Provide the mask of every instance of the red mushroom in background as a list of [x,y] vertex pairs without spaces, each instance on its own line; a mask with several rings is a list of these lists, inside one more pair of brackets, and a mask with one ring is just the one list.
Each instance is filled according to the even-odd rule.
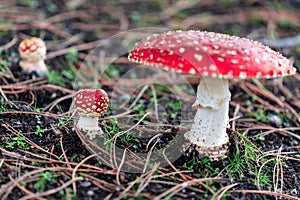
[[46,48],[45,43],[42,39],[34,37],[28,39],[26,39],[21,42],[18,49],[21,59],[22,59],[19,64],[22,69],[27,72],[31,72],[35,71],[38,75],[43,75],[48,72],[48,70],[44,62],[44,61],[46,54]]
[[109,101],[108,95],[107,94],[104,90],[100,89],[83,89],[81,90],[80,90],[76,93],[74,101],[75,101],[75,106],[80,117],[79,116],[79,120],[77,123],[77,127],[82,130],[86,132],[90,139],[94,139],[96,135],[103,132],[99,126],[98,125],[98,118],[104,114],[104,113],[107,109]]
[[189,30],[191,31],[173,31],[149,37],[138,43],[130,52],[128,57],[131,61],[147,65],[163,67],[163,69],[172,70],[181,73],[193,74],[203,76],[197,90],[197,97],[196,101],[192,106],[198,109],[191,130],[184,135],[201,155],[207,155],[217,161],[227,153],[227,144],[229,140],[226,131],[228,120],[229,103],[231,95],[228,86],[228,79],[237,78],[243,79],[250,78],[273,78],[288,75],[293,75],[296,71],[287,58],[260,43],[244,38],[211,32]]

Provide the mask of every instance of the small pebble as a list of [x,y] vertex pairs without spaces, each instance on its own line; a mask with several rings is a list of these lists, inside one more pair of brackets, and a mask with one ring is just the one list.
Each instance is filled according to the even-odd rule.
[[282,125],[282,121],[280,117],[276,115],[270,113],[267,115],[267,119],[268,119],[278,127],[281,127]]
[[121,190],[121,188],[120,187],[116,187],[115,191],[116,189],[116,192],[120,192]]
[[88,196],[93,196],[94,195],[94,191],[92,190],[88,190],[87,193]]
[[81,182],[80,185],[83,187],[87,187],[91,186],[91,182],[87,181],[83,181],[85,182]]

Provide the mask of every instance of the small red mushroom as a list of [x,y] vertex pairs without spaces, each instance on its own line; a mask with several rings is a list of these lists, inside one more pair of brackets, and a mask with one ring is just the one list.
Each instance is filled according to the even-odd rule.
[[273,78],[288,75],[293,75],[296,70],[290,63],[288,59],[266,46],[254,41],[244,38],[218,33],[202,31],[191,31],[172,31],[148,37],[137,44],[130,52],[128,57],[131,61],[147,65],[162,67],[164,69],[171,69],[175,72],[201,75],[202,79],[197,90],[197,98],[193,106],[197,108],[197,111],[192,128],[185,136],[202,155],[205,154],[214,159],[217,160],[224,156],[227,151],[228,136],[226,132],[226,128],[228,124],[228,118],[229,103],[231,95],[228,86],[228,79],[235,78],[245,79],[248,78]]
[[81,90],[80,90],[76,93],[74,101],[75,101],[75,106],[80,117],[79,116],[79,120],[77,123],[77,127],[82,130],[87,132],[87,136],[88,135],[90,139],[92,139],[98,134],[103,132],[99,126],[98,125],[98,118],[104,114],[107,109],[109,101],[108,95],[107,94],[104,90],[100,89],[83,89]]
[[21,42],[18,48],[21,59],[22,59],[19,64],[22,69],[27,72],[31,72],[35,71],[38,75],[43,75],[48,72],[48,70],[44,62],[44,61],[46,54],[46,48],[45,43],[42,39],[34,37],[28,39],[26,39]]

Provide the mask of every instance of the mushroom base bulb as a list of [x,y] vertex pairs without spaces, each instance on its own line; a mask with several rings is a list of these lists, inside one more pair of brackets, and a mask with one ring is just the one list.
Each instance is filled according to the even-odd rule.
[[226,130],[228,123],[228,119],[229,103],[231,94],[228,88],[228,80],[216,79],[205,77],[201,81],[198,87],[197,92],[197,97],[196,101],[193,106],[197,108],[197,112],[194,119],[194,122],[191,129],[185,136],[191,143],[199,153],[207,155],[215,160],[219,159],[225,155],[227,151],[227,146],[229,139]]
[[86,132],[87,135],[91,140],[95,138],[97,136],[95,135],[101,134],[103,133],[102,129],[98,126],[98,119],[97,117],[93,117],[81,116],[80,117],[77,123],[77,127],[81,130],[85,132]]
[[38,75],[42,76],[46,74],[47,72],[48,74],[48,70],[43,60],[33,62],[26,60],[21,60],[19,64],[23,70],[30,73],[31,72],[35,71]]

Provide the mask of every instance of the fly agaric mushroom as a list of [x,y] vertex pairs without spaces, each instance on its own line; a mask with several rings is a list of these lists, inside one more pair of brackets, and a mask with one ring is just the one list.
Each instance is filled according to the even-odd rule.
[[44,62],[44,61],[46,54],[46,48],[45,43],[42,39],[34,37],[31,37],[31,38],[23,40],[20,44],[18,49],[20,56],[22,59],[19,64],[23,70],[27,72],[31,72],[35,71],[38,75],[43,75],[48,72],[48,70]]
[[78,128],[84,131],[86,131],[90,139],[92,139],[98,134],[103,132],[101,129],[98,125],[98,118],[103,115],[107,108],[109,100],[107,94],[104,90],[100,89],[82,89],[77,92],[75,96],[75,106],[77,110],[80,117],[78,122],[77,125]]
[[192,106],[198,109],[191,130],[184,135],[201,155],[207,155],[217,161],[227,153],[227,144],[229,140],[226,131],[228,124],[228,119],[229,103],[231,95],[228,86],[228,79],[235,78],[245,79],[248,78],[274,78],[294,74],[296,70],[285,57],[260,43],[244,38],[211,32],[189,30],[191,31],[172,31],[148,37],[137,44],[130,52],[128,57],[131,61],[147,65],[156,66],[182,73],[201,75],[202,79],[197,89],[197,97],[196,101]]

